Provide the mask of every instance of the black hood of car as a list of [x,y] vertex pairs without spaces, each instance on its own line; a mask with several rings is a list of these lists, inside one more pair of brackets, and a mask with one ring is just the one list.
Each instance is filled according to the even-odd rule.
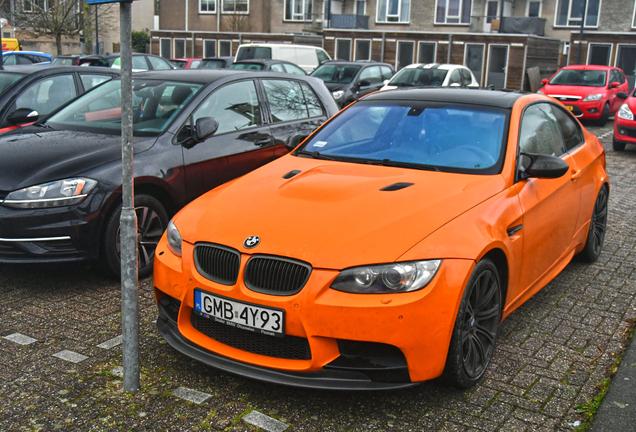
[[[121,160],[121,136],[97,133],[47,129],[42,127],[30,126],[0,136],[0,191],[11,191],[38,184],[79,175],[92,168],[117,160]],[[157,137],[140,137],[134,139],[134,153],[139,153],[152,147]]]
[[350,84],[352,83],[325,83],[325,85],[328,89],[328,90],[332,92],[340,90],[345,90],[352,85]]

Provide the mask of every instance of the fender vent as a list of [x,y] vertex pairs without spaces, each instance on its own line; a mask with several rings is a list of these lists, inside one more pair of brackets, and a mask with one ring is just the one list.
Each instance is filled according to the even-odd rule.
[[288,179],[293,177],[301,172],[300,170],[292,170],[283,176],[284,179]]
[[394,183],[379,190],[384,191],[395,191],[403,189],[411,186],[415,184],[413,183],[406,183],[401,182],[397,183]]

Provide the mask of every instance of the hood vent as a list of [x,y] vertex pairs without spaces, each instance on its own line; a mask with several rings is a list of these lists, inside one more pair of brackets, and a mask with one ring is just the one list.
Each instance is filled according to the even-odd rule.
[[292,170],[283,176],[284,179],[288,179],[293,177],[302,172],[299,170]]
[[411,186],[415,184],[413,183],[398,182],[380,189],[382,191],[395,191],[403,189]]

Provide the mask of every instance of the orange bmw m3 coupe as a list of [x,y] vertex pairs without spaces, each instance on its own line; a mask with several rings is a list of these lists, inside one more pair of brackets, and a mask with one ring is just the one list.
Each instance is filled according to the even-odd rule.
[[557,275],[575,255],[590,263],[600,256],[606,228],[609,187],[603,147],[563,105],[543,95],[464,89],[410,89],[375,93],[349,106],[320,127],[290,154],[211,191],[189,204],[173,218],[157,249],[154,271],[159,331],[173,348],[210,366],[263,381],[310,388],[341,389],[377,389],[400,388],[442,376],[450,385],[468,389],[482,378],[492,357],[500,322]]

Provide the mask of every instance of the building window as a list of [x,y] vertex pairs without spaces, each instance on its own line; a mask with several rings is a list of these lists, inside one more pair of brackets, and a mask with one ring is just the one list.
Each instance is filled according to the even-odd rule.
[[492,24],[493,19],[496,19],[498,15],[499,11],[499,1],[495,0],[497,1],[488,1],[486,5],[486,21],[488,24]]
[[541,16],[542,4],[542,0],[528,0],[527,5],[526,17],[539,17]]
[[378,0],[377,9],[376,22],[381,23],[390,23],[395,22],[404,23],[408,23],[410,18],[410,10],[411,0]]
[[477,82],[481,85],[482,79],[482,75],[484,62],[485,44],[465,44],[465,50],[464,65],[468,67],[476,78]]
[[350,61],[351,59],[351,39],[336,39],[336,46],[335,59],[339,60],[343,60]]
[[359,60],[371,60],[371,43],[372,43],[370,39],[355,39],[354,56],[354,60],[358,61]]
[[596,44],[590,43],[588,49],[588,54],[587,65],[601,65],[608,66],[610,65],[612,50],[612,44]]
[[399,70],[406,66],[411,64],[414,62],[415,46],[415,42],[411,41],[397,41],[396,71]]
[[356,15],[366,15],[366,0],[357,0],[355,5],[356,9],[355,8]]
[[215,57],[216,57],[216,45],[217,41],[215,40],[204,40],[203,43],[203,53],[204,58]]
[[185,39],[174,39],[173,44],[174,51],[173,52],[174,57],[172,58],[184,58],[186,57],[185,53],[186,49],[186,43]]
[[232,56],[232,41],[228,40],[220,40],[219,43],[219,56]]
[[418,63],[434,63],[436,59],[436,42],[418,42]]
[[285,0],[285,21],[300,21],[311,20],[311,15],[313,12],[313,0]]
[[216,11],[216,0],[199,0],[199,12],[202,13],[215,13]]
[[[600,7],[600,0],[573,0],[558,0],[555,16],[555,26],[561,26],[580,27],[582,17],[585,16],[585,27],[598,27],[598,23]],[[587,10],[584,11],[585,5],[587,2]]]
[[34,8],[37,11],[43,10],[41,11],[46,11],[49,9],[48,6],[49,0],[24,0],[23,3],[23,11],[26,12],[34,12]]
[[472,0],[436,0],[436,11],[435,24],[470,24],[470,19],[472,8]]
[[249,13],[249,0],[222,0],[222,9],[223,13],[242,13],[246,14]]
[[170,38],[160,38],[160,55],[161,57],[170,59],[171,57],[171,42],[172,42]]

